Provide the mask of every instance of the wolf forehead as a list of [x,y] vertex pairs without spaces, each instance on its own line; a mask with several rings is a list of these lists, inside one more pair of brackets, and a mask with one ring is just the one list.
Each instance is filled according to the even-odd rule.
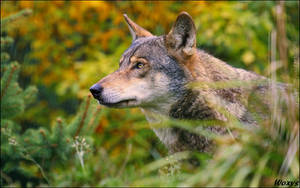
[[134,56],[135,57],[142,58],[146,59],[149,63],[153,63],[157,61],[161,61],[164,60],[162,63],[166,61],[165,57],[169,56],[168,55],[167,51],[164,46],[163,41],[163,37],[161,36],[153,36],[149,37],[145,37],[134,40],[130,47],[124,52],[120,60],[120,67],[124,66],[128,66],[130,63],[130,58]]
[[[147,60],[153,70],[157,70],[162,73],[165,73],[168,77],[180,79],[184,82],[186,80],[186,76],[183,68],[177,61],[174,57],[170,55],[165,47],[164,40],[164,36],[153,36],[149,37],[144,37],[134,40],[130,47],[124,52],[120,60],[120,69],[128,67],[131,63],[132,57],[137,57],[133,59],[143,58]],[[174,84],[177,84],[175,80]]]

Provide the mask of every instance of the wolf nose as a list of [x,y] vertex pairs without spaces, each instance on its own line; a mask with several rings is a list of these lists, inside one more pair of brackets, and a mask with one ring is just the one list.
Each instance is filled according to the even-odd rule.
[[99,84],[94,84],[90,89],[90,91],[92,94],[94,98],[99,100],[101,95],[102,90],[103,92],[103,87]]

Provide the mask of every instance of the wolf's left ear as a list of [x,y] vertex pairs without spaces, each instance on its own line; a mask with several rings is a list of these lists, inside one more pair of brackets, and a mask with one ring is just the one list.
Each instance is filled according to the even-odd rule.
[[188,13],[184,12],[181,12],[177,18],[170,32],[166,35],[165,40],[165,44],[167,48],[172,54],[176,56],[180,56],[184,58],[190,56],[194,54],[196,50],[196,30],[195,25],[191,17]]
[[123,14],[124,17],[129,28],[131,34],[133,38],[133,40],[137,40],[135,39],[142,37],[146,37],[153,36],[150,32],[141,27],[135,23],[125,14]]

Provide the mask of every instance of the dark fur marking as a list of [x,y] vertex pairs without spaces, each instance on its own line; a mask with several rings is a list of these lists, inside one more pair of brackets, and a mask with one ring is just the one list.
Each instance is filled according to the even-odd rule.
[[197,120],[195,119],[207,120],[211,120],[216,119],[215,114],[215,112],[211,108],[207,106],[206,102],[200,97],[198,96],[201,96],[198,91],[196,91],[188,90],[171,108],[171,109],[169,113],[170,117],[177,119],[192,119]]
[[188,32],[187,34],[186,32],[182,38],[182,43],[178,46],[177,50],[181,48],[181,47],[185,47],[189,36]]
[[241,102],[239,100],[242,94],[241,89],[237,88],[231,88],[229,89],[220,89],[216,90],[216,93],[224,99],[229,102],[233,103],[237,103]]
[[212,142],[212,141],[201,135],[195,134],[196,133],[191,133],[187,131],[180,128],[175,127],[171,129],[173,133],[178,135],[178,143],[176,144],[176,148],[173,148],[174,152],[188,150],[199,151],[203,152],[205,151],[209,151],[209,148],[206,146],[211,146]]

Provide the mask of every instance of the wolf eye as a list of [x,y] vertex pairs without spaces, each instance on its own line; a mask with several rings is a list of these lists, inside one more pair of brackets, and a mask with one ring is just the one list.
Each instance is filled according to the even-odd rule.
[[138,69],[142,69],[144,66],[144,64],[140,62],[138,62],[135,67]]

